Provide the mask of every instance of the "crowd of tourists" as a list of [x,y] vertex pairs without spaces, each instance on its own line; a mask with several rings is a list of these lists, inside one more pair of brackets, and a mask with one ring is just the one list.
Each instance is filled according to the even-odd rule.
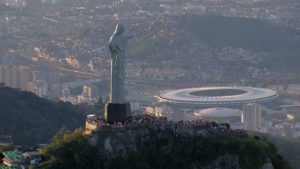
[[211,133],[218,133],[216,132],[229,133],[243,135],[247,133],[243,130],[233,129],[231,129],[229,124],[227,123],[218,123],[213,121],[209,121],[201,119],[184,121],[185,120],[177,121],[173,121],[169,120],[165,117],[158,117],[150,115],[144,114],[140,115],[136,115],[128,117],[124,122],[122,122],[111,124],[106,123],[103,119],[104,118],[97,118],[96,121],[98,125],[100,128],[105,126],[116,127],[128,127],[147,126],[162,130],[167,130],[176,134],[176,135],[185,129],[187,129],[191,131],[204,130]]
[[176,133],[177,134],[180,129],[184,128],[188,128],[196,130],[206,130],[212,133],[220,132],[224,133],[228,133],[242,135],[247,133],[243,130],[235,129],[231,129],[229,124],[227,123],[218,123],[213,121],[209,121],[201,119],[184,121],[185,120],[177,121],[170,121],[165,117],[159,117],[148,115],[135,115],[137,116],[132,116],[127,119],[124,124],[124,126],[133,126],[146,125],[155,127],[164,130],[170,130],[170,129]]
[[158,117],[150,115],[142,114],[144,115],[138,115],[130,116],[126,121],[122,122],[111,124],[106,123],[102,118],[96,118],[95,122],[97,123],[100,128],[103,127],[129,127],[146,126],[153,127],[157,129],[170,131],[176,134],[176,135],[179,134],[182,129],[190,129],[193,131],[202,130],[206,130],[207,132],[214,133],[221,133],[219,132],[226,133],[242,135],[247,133],[243,130],[233,129],[231,129],[229,124],[227,123],[218,123],[213,121],[209,121],[201,119],[185,121],[184,120],[178,121],[173,121],[169,120],[165,117]]

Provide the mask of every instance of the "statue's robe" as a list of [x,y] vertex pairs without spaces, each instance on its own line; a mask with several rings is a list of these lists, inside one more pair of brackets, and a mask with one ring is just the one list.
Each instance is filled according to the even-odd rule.
[[113,103],[125,103],[125,93],[124,89],[125,71],[125,50],[127,43],[128,39],[129,38],[123,35],[124,30],[124,26],[118,24],[114,33],[111,37],[108,45],[111,53],[111,91],[110,102]]

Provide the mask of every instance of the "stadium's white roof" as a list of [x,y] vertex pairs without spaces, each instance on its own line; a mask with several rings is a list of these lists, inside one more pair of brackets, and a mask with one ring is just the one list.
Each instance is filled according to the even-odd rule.
[[[255,102],[259,102],[271,100],[278,96],[277,92],[273,90],[263,88],[245,87],[201,87],[197,88],[189,88],[171,91],[162,93],[159,97],[160,102],[179,103],[189,104],[206,105],[214,105],[235,104],[243,104]],[[211,96],[210,94],[211,91]]]

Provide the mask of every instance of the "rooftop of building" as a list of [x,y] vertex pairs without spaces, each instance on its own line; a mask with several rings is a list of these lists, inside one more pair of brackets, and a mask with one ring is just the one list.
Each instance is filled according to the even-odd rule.
[[4,154],[3,155],[6,157],[13,159],[18,159],[23,157],[23,153],[19,151],[6,151],[2,153]]
[[238,109],[234,109],[219,107],[215,107],[217,108],[211,108],[198,110],[194,112],[194,115],[198,117],[207,118],[222,118],[237,117],[241,116],[242,111]]

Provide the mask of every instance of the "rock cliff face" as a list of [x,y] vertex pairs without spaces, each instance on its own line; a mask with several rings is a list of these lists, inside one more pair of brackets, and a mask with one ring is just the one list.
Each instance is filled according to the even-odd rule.
[[176,123],[163,120],[158,121],[150,119],[150,120],[142,122],[138,118],[125,126],[120,127],[113,125],[107,127],[103,126],[99,129],[89,135],[83,135],[84,131],[78,130],[72,133],[62,130],[54,137],[53,142],[44,150],[47,160],[41,166],[45,169],[127,169],[229,169],[291,169],[289,166],[277,152],[275,146],[262,137],[255,135],[248,135],[245,131],[232,130],[225,125],[212,123],[201,122],[194,123],[184,122]]
[[[225,133],[215,133],[206,128],[197,129],[186,127],[178,128],[177,131],[172,129],[143,126],[144,127],[108,128],[104,128],[92,134],[89,138],[90,144],[96,146],[98,150],[99,158],[114,159],[124,158],[128,160],[133,156],[145,156],[145,158],[152,158],[152,154],[148,151],[155,151],[159,157],[156,159],[165,158],[169,155],[180,158],[184,158],[191,163],[183,168],[201,169],[199,168],[210,169],[256,169],[252,166],[257,166],[257,168],[270,169],[274,169],[270,157],[261,157],[265,161],[257,161],[257,165],[248,164],[247,161],[252,158],[245,147],[250,146],[251,142],[246,141],[244,145],[232,145],[231,141],[235,142],[234,139],[241,140],[247,140],[249,136],[245,134]],[[259,149],[259,143],[256,143],[254,138],[254,147]],[[196,148],[200,151],[200,153],[196,152]],[[203,156],[197,157],[198,153]],[[226,139],[229,139],[228,146]],[[265,153],[263,149],[259,151]],[[207,153],[203,153],[203,151],[207,151]],[[261,154],[256,155],[261,156]]]
[[143,146],[145,142],[150,138],[149,134],[150,132],[148,128],[125,129],[121,128],[108,128],[106,132],[102,133],[103,132],[97,132],[97,134],[93,134],[90,138],[90,142],[92,145],[96,145],[99,149],[99,154],[104,155],[110,157],[116,157],[120,155],[123,156],[127,155],[129,153],[137,151],[139,147]]

